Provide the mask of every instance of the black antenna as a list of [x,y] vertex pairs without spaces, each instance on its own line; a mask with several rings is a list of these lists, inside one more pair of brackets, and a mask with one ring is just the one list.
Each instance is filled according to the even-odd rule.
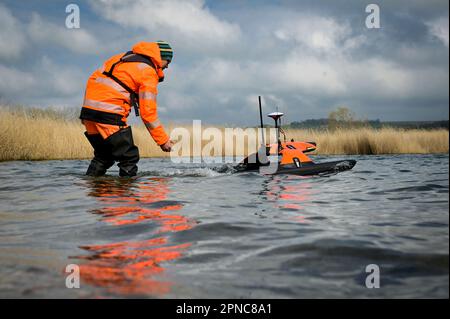
[[261,96],[258,96],[259,104],[260,119],[261,129],[262,141],[262,145],[264,145],[265,147],[264,130],[263,120],[262,109],[261,100]]

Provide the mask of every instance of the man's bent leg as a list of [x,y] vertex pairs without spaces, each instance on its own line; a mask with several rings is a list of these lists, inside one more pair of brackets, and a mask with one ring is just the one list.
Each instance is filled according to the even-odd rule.
[[105,174],[108,168],[109,168],[114,164],[114,160],[112,155],[110,146],[105,141],[100,134],[88,134],[85,131],[85,135],[94,149],[94,157],[91,162],[86,172],[86,175],[93,176],[101,176]]
[[139,160],[139,152],[138,147],[134,145],[131,127],[127,127],[115,133],[109,137],[105,140],[111,147],[114,160],[120,161],[118,165],[120,169],[119,176],[136,176],[138,168],[137,164]]

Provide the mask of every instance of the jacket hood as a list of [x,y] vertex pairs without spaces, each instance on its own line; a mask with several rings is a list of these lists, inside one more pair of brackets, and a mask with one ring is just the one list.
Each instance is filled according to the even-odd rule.
[[162,65],[161,54],[160,49],[157,43],[153,42],[140,42],[135,44],[132,48],[133,53],[140,54],[150,57],[153,63],[156,67],[156,71],[159,78],[159,82],[162,82],[164,79],[164,73],[162,69]]
[[160,69],[162,63],[160,50],[158,44],[154,42],[140,42],[136,44],[132,47],[132,51],[135,53],[144,55],[149,57],[156,62],[157,65]]

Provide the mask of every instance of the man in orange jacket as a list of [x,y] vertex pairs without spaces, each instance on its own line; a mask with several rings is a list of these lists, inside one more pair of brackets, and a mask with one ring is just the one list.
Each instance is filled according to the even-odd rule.
[[133,46],[132,51],[116,55],[106,61],[101,69],[95,71],[88,79],[83,106],[81,112],[80,117],[86,129],[85,135],[94,149],[94,156],[85,175],[96,176],[103,176],[116,160],[120,169],[119,176],[135,176],[137,172],[137,164],[139,160],[139,150],[134,144],[131,127],[127,125],[126,120],[133,107],[137,116],[141,115],[143,121],[151,136],[164,152],[170,152],[173,144],[158,119],[157,110],[157,85],[164,80],[163,70],[167,68],[173,57],[173,51],[168,43],[161,41],[156,42],[140,42]]

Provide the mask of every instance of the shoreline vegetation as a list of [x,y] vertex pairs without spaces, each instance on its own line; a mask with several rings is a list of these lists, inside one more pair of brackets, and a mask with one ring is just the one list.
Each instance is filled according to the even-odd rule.
[[[74,114],[50,109],[39,109],[22,107],[0,106],[0,161],[23,160],[52,160],[75,159],[91,159],[93,155],[92,149],[84,135],[84,127]],[[363,127],[341,127],[333,129],[308,129],[284,128],[288,139],[292,138],[296,141],[313,141],[317,143],[317,150],[309,154],[316,155],[368,155],[391,154],[433,154],[449,152],[449,131],[443,128],[431,129],[407,129],[387,127],[375,128]],[[135,142],[139,148],[141,157],[169,157],[153,141],[143,124],[132,125]],[[242,156],[247,152],[245,148],[243,153],[230,148],[222,140],[222,156]],[[175,126],[169,125],[165,127],[169,134]],[[192,125],[183,125],[187,130],[192,132]],[[203,140],[202,146],[208,144],[211,140]],[[208,127],[204,125],[203,130]],[[198,156],[201,154],[192,154]]]

